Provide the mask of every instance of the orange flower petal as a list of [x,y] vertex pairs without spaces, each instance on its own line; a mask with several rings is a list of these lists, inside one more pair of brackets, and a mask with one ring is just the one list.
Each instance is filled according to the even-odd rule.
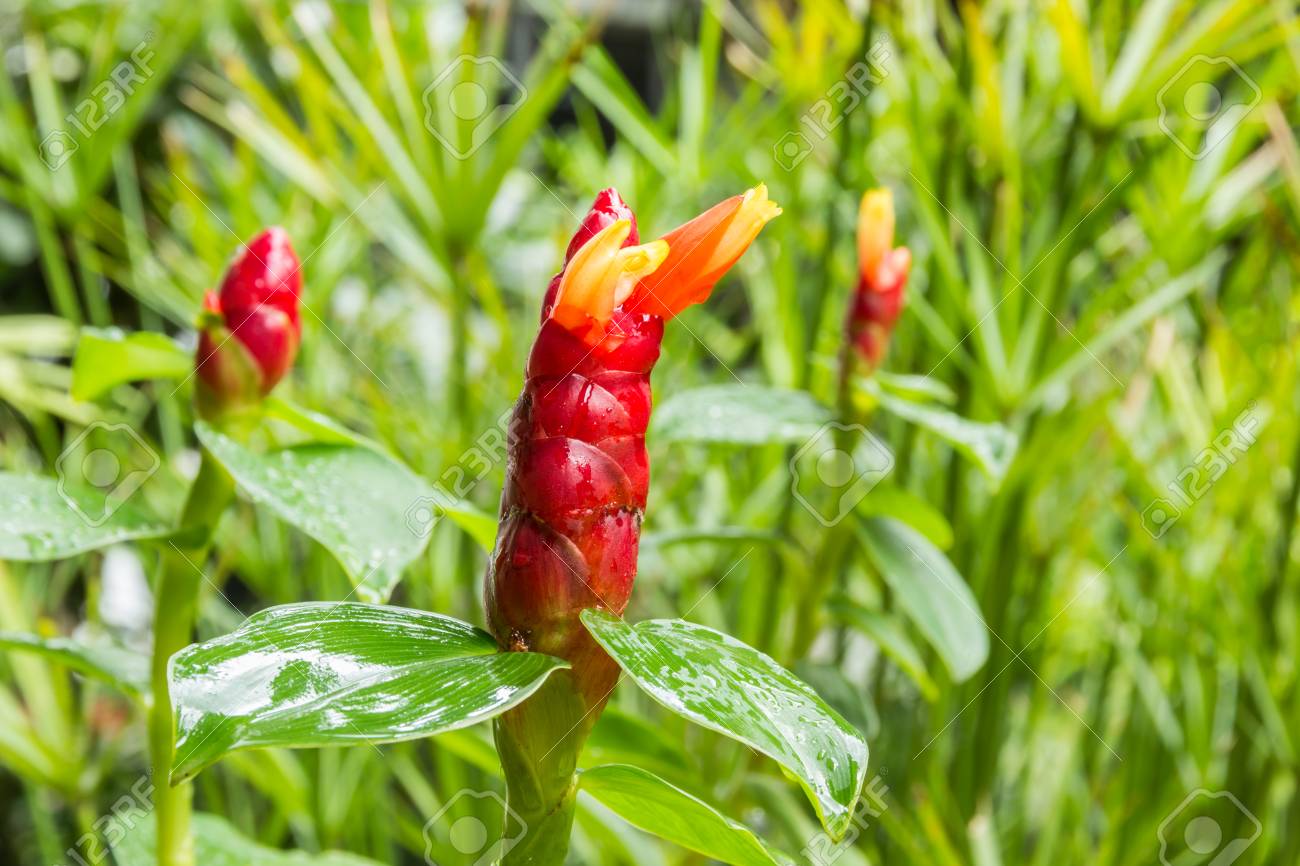
[[860,273],[870,281],[893,245],[895,223],[892,193],[885,187],[865,192],[860,205],[857,227],[857,242]]
[[705,300],[715,284],[734,264],[753,241],[764,225],[782,211],[768,198],[765,185],[761,184],[742,195],[729,198],[665,235],[663,239],[669,246],[668,258],[661,267],[640,281],[625,307],[630,311],[671,318],[690,305]]
[[615,309],[631,292],[637,282],[660,266],[668,255],[669,247],[663,240],[636,246],[623,246],[631,231],[631,223],[627,220],[617,220],[594,235],[576,252],[565,268],[550,316],[573,333],[581,335],[594,345],[602,339]]

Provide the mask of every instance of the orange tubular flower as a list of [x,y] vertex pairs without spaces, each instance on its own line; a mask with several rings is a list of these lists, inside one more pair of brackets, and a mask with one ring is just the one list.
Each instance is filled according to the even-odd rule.
[[622,305],[633,291],[639,280],[661,266],[669,252],[669,246],[663,239],[643,245],[624,246],[633,228],[630,220],[620,219],[599,231],[576,252],[562,275],[551,317],[570,331],[579,335],[592,346],[603,340],[616,308]]
[[874,370],[883,358],[891,334],[904,304],[904,296],[911,263],[911,252],[905,247],[894,247],[894,213],[892,195],[888,188],[866,191],[861,202],[857,230],[859,280],[846,321],[846,336],[850,344],[869,369]]
[[715,283],[730,269],[752,242],[765,224],[781,213],[781,208],[768,198],[765,185],[761,184],[745,193],[721,202],[699,216],[669,232],[663,239],[668,245],[668,257],[660,267],[641,279],[631,297],[626,309],[670,319],[689,306],[706,300]]

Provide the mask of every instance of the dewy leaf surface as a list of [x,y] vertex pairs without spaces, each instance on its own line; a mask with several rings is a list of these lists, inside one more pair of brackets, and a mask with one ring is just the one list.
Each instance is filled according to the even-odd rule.
[[107,507],[104,495],[81,490],[52,478],[4,473],[0,472],[0,560],[25,561],[47,561],[61,559],[126,540],[157,538],[171,534],[174,530],[167,522],[145,511],[133,498]]
[[801,443],[813,436],[831,419],[831,412],[807,392],[756,385],[733,384],[700,387],[676,393],[656,409],[652,424],[652,437],[656,440],[732,443],[736,444]]
[[652,620],[632,625],[603,611],[587,610],[581,615],[589,631],[630,677],[655,700],[686,718],[738,740],[771,757],[801,783],[828,830],[837,838],[848,829],[853,807],[865,779],[868,751],[864,738],[797,677],[764,654],[721,632],[682,620]]
[[87,676],[107,683],[121,690],[138,695],[147,695],[149,691],[149,658],[143,654],[118,646],[89,644],[65,637],[43,637],[39,635],[14,632],[0,632],[0,650],[25,651],[34,652]]
[[712,859],[736,866],[784,866],[794,863],[787,856],[770,848],[749,829],[725,816],[708,804],[642,768],[614,763],[583,770],[579,778],[580,788],[634,826]]
[[523,700],[540,686],[548,674],[568,663],[548,656],[520,652],[500,653],[492,636],[468,624],[436,614],[402,608],[347,602],[322,602],[280,606],[257,613],[231,634],[186,648],[172,658],[170,669],[171,696],[178,730],[173,778],[185,779],[232,750],[251,747],[303,747],[404,740],[429,736],[489,719]]
[[386,601],[405,567],[421,552],[428,538],[428,526],[414,517],[431,494],[430,486],[403,465],[368,447],[337,443],[315,443],[285,448],[264,454],[256,453],[206,423],[195,424],[199,439],[253,500],[263,504],[330,550],[356,584],[359,597],[370,602]]

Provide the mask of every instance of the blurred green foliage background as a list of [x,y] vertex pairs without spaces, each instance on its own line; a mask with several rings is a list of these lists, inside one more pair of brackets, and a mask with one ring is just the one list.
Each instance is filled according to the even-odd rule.
[[[143,382],[89,403],[69,395],[69,358],[81,325],[184,334],[234,248],[267,223],[286,226],[304,262],[304,348],[284,393],[380,441],[431,480],[453,466],[516,399],[542,293],[576,221],[597,189],[614,184],[637,211],[646,238],[761,180],[785,210],[710,299],[671,328],[654,382],[660,403],[691,386],[744,382],[807,390],[833,404],[843,312],[856,279],[852,225],[863,188],[891,186],[899,209],[899,238],[915,255],[908,304],[884,369],[929,395],[929,422],[878,411],[871,426],[897,458],[889,486],[857,509],[921,525],[970,587],[988,633],[986,662],[958,683],[868,558],[826,548],[827,531],[791,497],[788,446],[723,447],[650,439],[654,481],[632,617],[683,616],[727,630],[796,668],[868,735],[884,806],[837,864],[1151,863],[1161,857],[1162,824],[1200,790],[1231,793],[1248,813],[1220,818],[1226,838],[1250,839],[1236,863],[1300,862],[1297,517],[1300,469],[1297,272],[1300,268],[1300,17],[1282,0],[1064,0],[638,3],[46,2],[0,11],[0,467],[48,474],[66,442],[96,418],[130,422],[166,456],[150,499],[175,505],[193,460],[188,386]],[[485,729],[378,749],[241,753],[199,777],[198,804],[271,846],[348,849],[391,864],[423,862],[423,824],[458,789],[500,787]],[[129,703],[45,660],[0,656],[0,861],[55,864],[145,770],[143,726]],[[624,688],[589,750],[601,759],[647,761],[792,853],[812,845],[818,826],[800,792],[741,746],[684,724]],[[327,552],[247,504],[224,522],[200,618],[203,637],[222,633],[267,604],[346,597],[351,585]],[[109,632],[147,647],[148,605],[130,600],[149,555],[123,548],[52,565],[0,564],[0,629]],[[484,555],[459,528],[443,520],[394,601],[479,621]],[[591,807],[580,815],[575,862],[655,864],[702,862]],[[472,73],[494,100],[519,103],[489,134],[453,114],[438,81],[461,55],[495,59]],[[498,460],[470,496],[491,512],[504,472]],[[1222,471],[1210,465],[1232,429],[1253,431]],[[989,472],[987,447],[1010,459]]]

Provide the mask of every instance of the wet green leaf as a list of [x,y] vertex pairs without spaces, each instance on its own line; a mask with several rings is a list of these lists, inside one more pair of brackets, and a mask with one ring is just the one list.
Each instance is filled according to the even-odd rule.
[[156,538],[170,534],[174,530],[167,522],[147,512],[133,499],[81,488],[63,479],[0,473],[0,559],[19,561],[47,561],[65,558],[126,540]]
[[274,607],[254,615],[231,634],[184,649],[172,658],[169,677],[178,735],[172,778],[185,779],[232,750],[253,747],[303,747],[399,741],[425,737],[484,721],[514,706],[536,690],[551,672],[568,665],[561,660],[533,653],[500,653],[493,638],[485,632],[448,617],[410,609],[348,602],[319,602]]
[[195,429],[200,440],[254,501],[264,504],[284,520],[298,528],[331,550],[356,585],[359,598],[378,603],[388,598],[406,566],[424,549],[431,526],[419,518],[434,500],[430,485],[399,463],[371,448],[337,443],[314,443],[281,449],[264,454],[256,453],[209,425],[199,421]]
[[[464,531],[486,552],[491,552],[494,546],[497,532],[497,519],[463,499],[458,498],[434,486],[428,491],[420,504],[408,512],[406,519],[427,533],[431,529],[433,521],[444,515]],[[307,436],[309,442],[363,446],[383,453],[382,446],[373,440],[356,433],[333,419],[285,400],[272,396],[265,401],[268,415],[285,422]]]
[[800,680],[768,656],[721,632],[682,620],[652,620],[633,625],[602,611],[588,610],[581,615],[589,631],[632,679],[659,703],[690,720],[738,740],[774,759],[803,786],[827,829],[837,838],[847,830],[866,771],[868,748],[861,735]]
[[1003,424],[972,421],[947,410],[905,400],[881,392],[880,401],[883,409],[931,432],[948,442],[959,452],[974,462],[996,483],[1004,478],[1018,447],[1018,436]]
[[34,652],[87,676],[107,683],[123,691],[138,695],[147,695],[149,691],[149,658],[143,654],[118,646],[88,644],[66,637],[44,637],[33,634],[13,632],[0,632],[0,649]]
[[579,778],[580,788],[636,827],[717,861],[738,866],[768,866],[794,863],[787,856],[770,848],[749,829],[723,815],[707,803],[674,786],[644,769],[627,765],[613,764],[595,767],[582,771]]

